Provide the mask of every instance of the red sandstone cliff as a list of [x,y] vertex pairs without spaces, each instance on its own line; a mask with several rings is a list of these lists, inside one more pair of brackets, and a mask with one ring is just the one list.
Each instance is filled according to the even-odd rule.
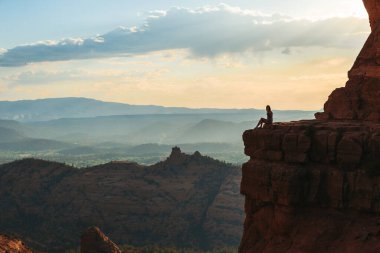
[[240,253],[273,252],[295,252],[306,253],[332,252],[370,253],[380,252],[380,53],[380,0],[364,0],[369,15],[372,32],[349,73],[349,80],[346,87],[335,90],[326,102],[324,112],[316,115],[317,120],[275,124],[263,129],[248,130],[244,134],[245,154],[251,158],[242,168],[241,192],[245,197],[245,211],[246,215],[243,237],[239,248]]
[[252,158],[244,165],[240,192],[245,195],[245,207],[246,217],[243,237],[240,248],[241,252],[380,252],[380,177],[380,159],[373,158],[380,153],[380,125],[372,124],[333,122],[303,121],[284,124],[277,124],[267,129],[248,130],[244,133],[245,153]]

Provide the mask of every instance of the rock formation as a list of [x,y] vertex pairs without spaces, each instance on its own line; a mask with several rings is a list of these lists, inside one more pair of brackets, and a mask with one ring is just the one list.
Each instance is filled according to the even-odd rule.
[[349,80],[346,87],[335,90],[326,102],[324,112],[316,115],[317,120],[282,123],[277,123],[263,129],[247,130],[243,135],[245,154],[251,158],[242,168],[241,192],[245,197],[245,210],[246,216],[243,236],[240,247],[240,253],[265,252],[300,252],[305,253],[334,252],[371,253],[380,252],[380,95],[380,56],[379,52],[380,20],[380,0],[365,0],[365,5],[369,13],[372,32],[349,74]]
[[187,158],[186,154],[182,153],[181,149],[177,146],[172,148],[172,151],[170,155],[167,159],[168,162],[173,165],[179,165],[183,163],[186,159]]
[[27,247],[25,245],[21,240],[7,236],[3,235],[0,235],[0,252],[5,253],[32,253],[32,251]]
[[266,129],[249,130],[244,133],[245,153],[252,158],[244,164],[242,171],[241,193],[246,196],[245,207],[246,217],[240,251],[245,253],[254,252],[380,252],[380,211],[380,173],[380,159],[377,157],[380,151],[380,125],[370,123],[303,121],[298,122],[278,124]]
[[17,235],[33,248],[46,252],[59,252],[78,247],[79,243],[79,236],[83,230],[91,226],[96,226],[104,229],[112,240],[119,245],[160,245],[168,247],[191,247],[205,249],[226,246],[238,246],[242,232],[241,227],[243,223],[243,199],[239,192],[240,172],[238,168],[201,155],[197,152],[194,156],[185,154],[175,148],[169,158],[157,164],[149,166],[142,166],[135,163],[115,162],[84,169],[78,169],[63,164],[32,159],[21,160],[0,166],[0,232]]
[[349,80],[344,88],[339,88],[332,92],[324,106],[324,112],[316,115],[317,119],[358,120],[375,121],[380,122],[380,1],[376,0],[363,0],[366,8],[369,14],[371,29],[371,33],[364,46],[357,58],[352,68],[348,73]]
[[80,252],[83,253],[122,253],[122,252],[115,243],[114,243],[106,236],[104,234],[99,228],[95,227],[91,227],[84,231],[84,232],[81,237],[81,247]]

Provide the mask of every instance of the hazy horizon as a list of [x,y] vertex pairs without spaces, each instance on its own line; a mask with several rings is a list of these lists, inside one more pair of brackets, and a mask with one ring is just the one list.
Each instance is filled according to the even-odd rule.
[[[70,97],[66,97],[62,96],[64,97],[46,97],[40,98],[22,99],[18,99],[0,100],[0,102],[26,102],[31,101],[29,102],[48,100],[55,100],[76,99],[93,100],[106,103],[112,103],[128,105],[139,106],[154,106],[168,108],[176,108],[191,109],[198,110],[196,109],[204,110],[202,109],[209,110],[256,110],[265,111],[265,108],[261,108],[247,107],[246,108],[240,107],[199,107],[193,106],[195,107],[185,106],[167,106],[155,104],[132,104],[125,102],[121,102],[105,100],[81,96],[74,97],[74,96]],[[322,110],[322,107],[317,110],[313,110],[291,109],[278,109],[274,108],[273,111],[303,111],[316,112]]]

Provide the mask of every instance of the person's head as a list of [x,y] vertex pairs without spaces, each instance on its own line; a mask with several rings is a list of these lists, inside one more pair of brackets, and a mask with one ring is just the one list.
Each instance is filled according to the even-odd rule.
[[269,112],[271,111],[271,109],[270,105],[267,105],[266,107],[266,111]]

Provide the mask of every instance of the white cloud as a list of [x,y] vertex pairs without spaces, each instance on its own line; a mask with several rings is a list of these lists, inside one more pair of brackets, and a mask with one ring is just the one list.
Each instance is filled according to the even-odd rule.
[[33,43],[20,45],[23,46],[37,46],[42,45],[53,46],[59,44],[59,41],[53,40],[44,40],[40,41],[37,41]]
[[100,36],[95,36],[97,37],[93,38],[93,41],[97,43],[104,43],[104,38]]
[[[84,41],[84,39],[80,38],[68,38],[70,39],[65,39],[60,41],[58,44],[65,45],[83,45]],[[96,37],[95,39],[93,39],[95,42]]]
[[164,16],[168,13],[164,10],[157,10],[153,11],[150,11],[148,15],[148,18],[159,18]]
[[317,46],[335,48],[356,48],[363,42],[369,29],[367,20],[350,17],[319,20],[296,19],[279,14],[269,15],[251,10],[246,10],[221,4],[216,6],[210,6],[197,9],[173,8],[167,11],[155,11],[150,13],[144,25],[140,27],[120,27],[108,33],[92,38],[65,39],[58,41],[43,41],[32,44],[19,46],[0,53],[0,66],[7,67],[20,66],[35,62],[99,58],[129,55],[143,54],[155,51],[178,49],[188,49],[194,57],[213,57],[227,53],[240,53],[248,51],[259,52],[277,49],[287,53],[287,48],[300,47],[312,47]]

